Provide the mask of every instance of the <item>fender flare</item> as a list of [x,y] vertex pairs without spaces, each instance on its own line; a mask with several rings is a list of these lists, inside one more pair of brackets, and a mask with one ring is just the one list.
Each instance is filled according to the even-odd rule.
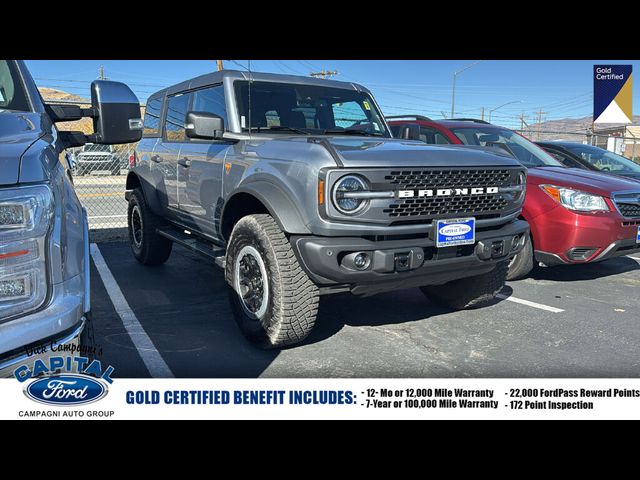
[[237,195],[243,193],[251,195],[257,199],[264,205],[283,232],[294,234],[309,234],[311,233],[304,219],[294,201],[278,186],[270,182],[264,181],[256,181],[244,185],[235,190],[233,194],[225,203],[222,214],[223,222],[227,211],[227,207]]
[[[146,202],[150,209],[157,215],[163,215],[164,209],[158,195],[158,190],[150,170],[147,166],[139,166],[129,172],[126,181],[126,188],[127,192],[134,189],[137,185],[141,186]],[[125,196],[128,201],[129,198],[128,193]]]

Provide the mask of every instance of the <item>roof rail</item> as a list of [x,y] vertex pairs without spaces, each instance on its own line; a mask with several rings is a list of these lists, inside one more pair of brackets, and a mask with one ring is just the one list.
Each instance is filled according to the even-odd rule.
[[488,122],[480,119],[470,118],[451,118],[445,120],[456,121],[466,121],[470,122],[486,124],[491,124]]
[[385,116],[385,119],[389,120],[390,119],[412,119],[426,121],[432,121],[432,119],[428,117],[420,115],[394,115],[392,116]]

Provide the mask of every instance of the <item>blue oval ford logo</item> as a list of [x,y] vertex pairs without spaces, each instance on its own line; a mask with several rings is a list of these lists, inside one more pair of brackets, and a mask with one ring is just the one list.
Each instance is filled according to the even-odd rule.
[[50,405],[67,406],[73,406],[85,404],[97,401],[104,397],[108,392],[106,385],[96,379],[85,375],[73,374],[61,375],[46,377],[34,381],[25,387],[25,395],[34,401]]

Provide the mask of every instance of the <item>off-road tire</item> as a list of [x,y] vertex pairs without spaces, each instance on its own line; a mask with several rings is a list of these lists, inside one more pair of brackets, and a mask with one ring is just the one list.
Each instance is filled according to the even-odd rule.
[[[230,302],[235,319],[244,335],[252,342],[263,348],[277,348],[298,343],[304,340],[312,330],[317,317],[319,298],[318,288],[309,278],[299,264],[287,238],[269,214],[257,214],[244,217],[234,226],[227,248],[225,274],[228,286]],[[247,314],[239,295],[235,289],[237,255],[246,247],[252,247],[258,252],[265,268],[267,279],[266,312],[259,318],[253,318]]]
[[531,238],[528,237],[523,248],[513,259],[509,267],[507,278],[508,281],[521,279],[527,276],[535,267],[533,245]]
[[[148,206],[141,189],[135,189],[132,193],[129,201],[128,212],[128,226],[129,240],[134,257],[142,264],[151,266],[164,264],[171,254],[173,242],[157,233],[157,229],[166,225],[166,221],[161,217],[155,214]],[[138,211],[142,222],[142,229],[135,229],[142,232],[142,237],[138,242],[134,238],[133,215],[138,215]]]
[[508,261],[500,261],[493,270],[488,273],[476,276],[456,280],[443,285],[421,287],[422,291],[432,302],[457,310],[477,308],[485,306],[493,301],[497,294],[501,291],[505,284],[508,267]]

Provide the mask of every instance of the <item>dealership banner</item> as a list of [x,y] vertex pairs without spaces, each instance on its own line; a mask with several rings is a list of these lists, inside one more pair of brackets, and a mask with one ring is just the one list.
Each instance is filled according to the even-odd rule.
[[625,124],[632,123],[632,65],[594,65],[594,112],[593,116],[595,124]]
[[111,379],[108,383],[96,377],[101,386],[100,390],[84,382],[76,382],[68,376],[54,376],[24,380],[0,379],[0,419],[640,419],[640,379],[315,379]]

